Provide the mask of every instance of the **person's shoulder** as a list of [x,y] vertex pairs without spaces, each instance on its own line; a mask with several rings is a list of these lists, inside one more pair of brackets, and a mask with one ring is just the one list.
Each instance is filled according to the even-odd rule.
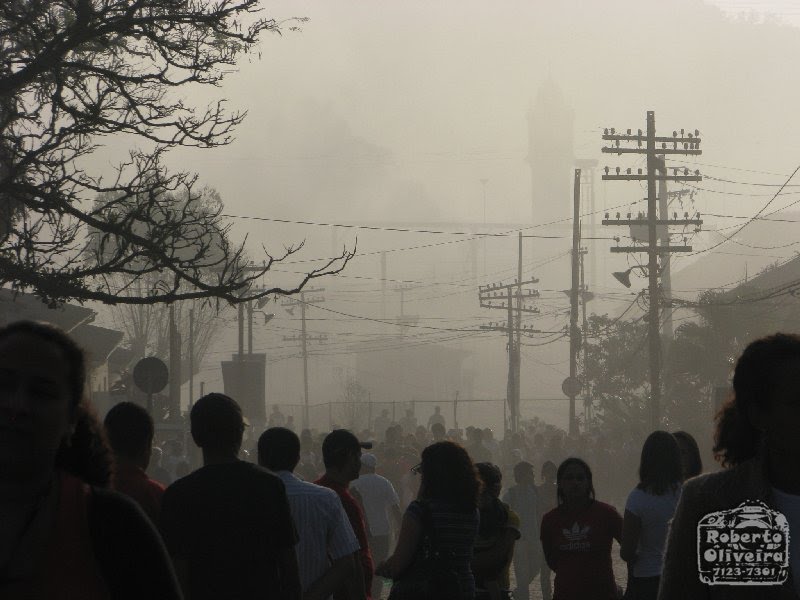
[[90,519],[105,526],[127,530],[139,527],[151,528],[148,518],[138,503],[128,496],[111,489],[97,487],[93,486],[89,508]]
[[615,516],[620,517],[619,512],[616,507],[607,503],[600,501],[594,500],[593,507],[595,512],[600,513],[611,516]]

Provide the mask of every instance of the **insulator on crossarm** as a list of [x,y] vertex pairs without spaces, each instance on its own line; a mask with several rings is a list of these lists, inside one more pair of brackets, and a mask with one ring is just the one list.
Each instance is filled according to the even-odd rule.
[[607,166],[605,166],[604,169],[606,175],[608,175],[610,170],[611,169]]

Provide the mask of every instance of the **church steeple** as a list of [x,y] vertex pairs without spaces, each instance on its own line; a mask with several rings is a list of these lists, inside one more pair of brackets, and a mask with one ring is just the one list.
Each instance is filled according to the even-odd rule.
[[550,74],[539,89],[534,103],[528,113],[529,137],[529,149],[528,160],[531,172],[532,223],[538,223],[567,218],[572,214],[572,179],[571,174],[574,162],[574,113],[567,103],[561,90],[552,76]]

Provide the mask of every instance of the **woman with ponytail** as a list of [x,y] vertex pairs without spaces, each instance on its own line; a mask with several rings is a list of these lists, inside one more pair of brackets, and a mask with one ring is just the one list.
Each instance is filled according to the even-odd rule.
[[[685,483],[670,530],[658,596],[660,600],[691,598],[797,598],[800,591],[800,445],[800,335],[776,334],[753,342],[746,348],[736,364],[733,381],[733,393],[717,415],[714,452],[724,469],[719,472],[693,478]],[[789,565],[792,576],[781,585],[709,585],[701,581],[698,563],[698,521],[710,513],[738,508],[744,502],[760,502],[786,516],[790,529]]]

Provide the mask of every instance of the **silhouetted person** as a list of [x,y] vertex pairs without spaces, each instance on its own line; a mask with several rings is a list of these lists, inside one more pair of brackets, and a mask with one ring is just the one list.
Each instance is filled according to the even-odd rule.
[[529,596],[529,586],[539,572],[541,561],[541,543],[539,537],[540,512],[538,494],[536,489],[533,465],[525,461],[520,461],[513,468],[515,485],[509,488],[503,497],[503,501],[519,516],[521,537],[515,545],[513,560],[516,583],[514,595],[515,600],[527,600]]
[[446,431],[444,425],[438,423],[434,423],[431,427],[431,434],[433,438],[433,443],[444,441],[446,440]]
[[471,565],[475,580],[476,588],[485,592],[488,598],[498,598],[510,588],[509,568],[512,561],[516,541],[521,537],[519,516],[499,499],[502,483],[501,471],[496,465],[489,463],[479,463],[475,465],[483,485],[478,502],[480,513],[480,524]]
[[[322,445],[322,454],[326,473],[314,483],[331,489],[337,493],[340,499],[361,547],[357,564],[358,576],[363,577],[366,594],[370,597],[374,566],[368,542],[365,520],[361,507],[349,490],[349,484],[359,476],[361,465],[360,461],[362,448],[371,448],[371,444],[360,442],[350,431],[338,429],[329,433],[325,438]],[[343,590],[336,594],[336,598],[347,598]]]
[[296,434],[285,428],[270,428],[261,435],[258,442],[258,459],[260,465],[271,470],[284,482],[292,514],[299,538],[296,551],[304,600],[323,600],[341,588],[349,586],[349,597],[357,600],[366,596],[363,586],[363,578],[357,577],[355,563],[360,546],[337,494],[333,490],[300,480],[292,473],[300,460],[300,441]]
[[125,494],[135,500],[155,524],[159,522],[161,502],[165,487],[160,483],[149,478],[145,472],[149,464],[151,454],[154,431],[153,419],[143,407],[131,402],[121,402],[110,409],[104,420],[104,427],[115,458],[115,464],[112,482],[113,489]]
[[434,413],[429,417],[428,424],[428,428],[431,429],[434,424],[438,424],[445,428],[445,419],[441,412],[440,406],[434,406]]
[[610,600],[619,597],[612,566],[611,550],[613,541],[621,541],[622,519],[614,507],[595,499],[591,470],[586,462],[579,458],[571,457],[562,462],[557,471],[557,483],[558,507],[544,515],[541,522],[540,531],[545,560],[555,575],[554,598],[560,600],[584,600],[588,598]]
[[[389,549],[390,533],[399,531],[402,516],[399,508],[400,501],[393,485],[389,480],[376,473],[377,458],[374,454],[368,453],[361,456],[362,469],[359,477],[350,485],[358,494],[365,512],[368,531],[368,542],[375,565],[387,559]],[[383,583],[379,578],[374,578],[372,590],[373,599],[378,596],[382,588]]]
[[628,594],[632,600],[656,600],[664,556],[668,525],[674,514],[680,493],[683,476],[680,452],[676,438],[664,431],[655,431],[648,436],[642,448],[639,472],[639,484],[630,493],[626,501],[620,555],[629,567]]
[[110,453],[90,402],[85,396],[86,359],[81,348],[64,332],[47,324],[21,321],[0,328],[0,565],[0,598],[27,600],[131,600],[143,598],[178,600],[181,596],[169,557],[153,524],[132,499],[107,488],[112,467]]
[[269,416],[269,427],[284,427],[286,420],[278,405],[274,405],[272,413]]
[[234,400],[222,394],[213,393],[200,398],[190,412],[192,438],[202,451],[204,467],[168,486],[163,498],[161,529],[187,597],[192,600],[247,599],[262,597],[281,599],[300,599],[301,593],[295,549],[297,539],[284,486],[280,479],[261,467],[238,459],[245,425],[240,408]]
[[[776,334],[750,343],[736,362],[733,378],[733,393],[717,415],[714,452],[724,469],[718,472],[699,476],[685,482],[670,529],[658,597],[664,600],[708,597],[733,598],[748,599],[797,597],[800,593],[800,442],[800,335]],[[791,576],[780,586],[744,585],[711,587],[700,580],[698,569],[698,519],[713,512],[735,509],[743,503],[759,501],[785,515],[789,526],[789,565]],[[761,543],[753,549],[764,550],[766,545]],[[768,566],[774,566],[778,563],[773,559]]]
[[698,445],[694,437],[686,431],[677,431],[672,434],[678,443],[681,456],[681,460],[684,480],[694,477],[701,474],[703,469],[701,456]]

